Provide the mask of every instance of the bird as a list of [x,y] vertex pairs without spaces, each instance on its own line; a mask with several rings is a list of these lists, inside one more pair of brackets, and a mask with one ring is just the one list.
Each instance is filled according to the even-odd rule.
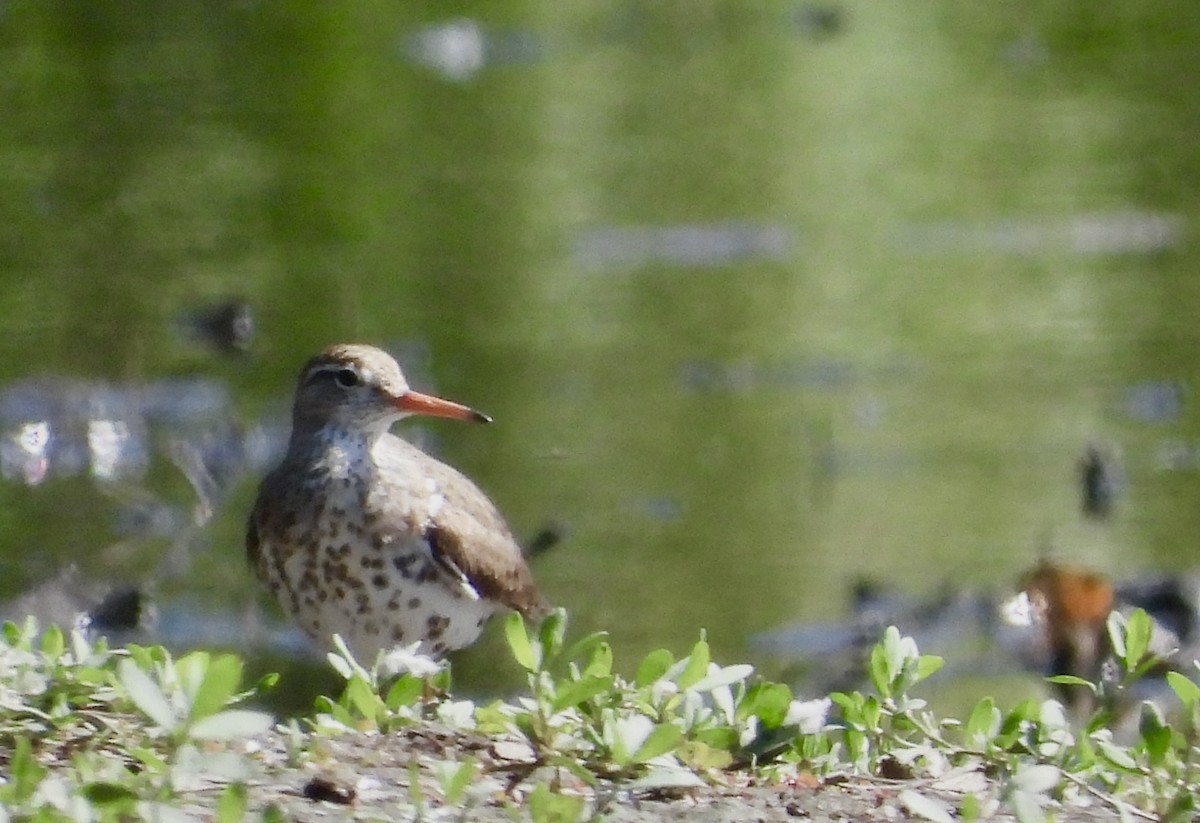
[[[1114,582],[1098,571],[1042,558],[1022,576],[1019,593],[1001,605],[1001,615],[1008,625],[1033,631],[1010,635],[1010,648],[1018,653],[1027,667],[1038,670],[1047,676],[1070,675],[1098,684],[1110,685],[1120,680],[1121,668],[1117,665],[1108,627],[1109,615],[1115,611],[1127,617],[1135,609],[1144,609],[1151,623],[1147,650],[1155,659],[1143,672],[1143,682],[1162,681],[1168,671],[1185,671],[1196,654],[1195,582],[1187,578],[1156,577]],[[1131,707],[1116,700],[1130,695],[1095,693],[1072,684],[1056,683],[1054,688],[1061,702],[1076,716],[1084,717],[1107,700],[1108,708],[1122,712]]]
[[395,359],[383,350],[364,344],[337,344],[324,349],[303,365],[295,391],[290,438],[282,462],[262,480],[247,526],[246,551],[251,567],[293,620],[315,641],[328,643],[336,632],[358,660],[373,661],[378,653],[401,645],[436,658],[475,643],[490,617],[507,608],[536,623],[550,613],[516,540],[493,502],[466,476],[388,431],[393,422],[413,414],[489,423],[491,418],[469,407],[411,389]]

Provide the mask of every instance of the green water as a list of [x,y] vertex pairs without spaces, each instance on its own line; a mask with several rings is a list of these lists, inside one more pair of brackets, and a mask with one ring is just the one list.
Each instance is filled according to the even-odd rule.
[[[556,520],[570,537],[535,566],[546,595],[570,609],[576,630],[609,629],[624,665],[657,645],[683,650],[705,626],[721,658],[744,658],[746,636],[791,621],[841,617],[851,581],[867,575],[921,596],[951,583],[1003,591],[1043,546],[1113,574],[1191,568],[1200,513],[1200,420],[1188,389],[1197,370],[1197,226],[1200,18],[1191,0],[991,4],[726,2],[178,3],[9,1],[0,8],[0,382],[47,374],[133,382],[196,374],[226,382],[241,425],[280,419],[298,366],[317,348],[343,339],[415,345],[438,391],[494,415],[492,428],[432,424],[442,455],[478,480],[523,535]],[[190,597],[217,613],[253,614],[259,591],[242,564],[241,530],[257,478],[245,471],[182,563],[162,573],[163,541],[120,539],[112,525],[117,502],[144,492],[186,508],[191,490],[157,451],[146,474],[119,487],[78,476],[0,484],[0,570],[11,594],[72,558],[91,573],[152,581],[164,598]],[[231,294],[249,301],[259,327],[250,357],[222,358],[177,334],[180,313]],[[1110,523],[1085,523],[1080,516],[1074,463],[1090,439],[1119,447],[1127,483]],[[458,61],[417,54],[457,19]],[[1141,412],[1135,398],[1165,387],[1183,399],[1173,413]],[[492,645],[462,659],[463,678],[492,679]]]

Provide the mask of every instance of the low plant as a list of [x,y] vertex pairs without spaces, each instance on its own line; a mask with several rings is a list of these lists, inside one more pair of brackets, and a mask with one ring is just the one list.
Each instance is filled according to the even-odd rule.
[[1142,701],[1136,740],[1121,743],[1113,732],[1114,707],[1129,702],[1134,688],[1159,663],[1149,649],[1149,619],[1140,612],[1111,618],[1109,628],[1118,676],[1098,685],[1072,677],[1052,680],[1107,696],[1085,726],[1072,725],[1058,700],[1025,700],[1005,712],[988,696],[978,701],[965,719],[939,718],[919,695],[919,686],[942,667],[942,659],[920,653],[914,641],[891,626],[870,653],[867,690],[832,694],[828,699],[798,701],[786,685],[755,678],[751,665],[716,665],[703,635],[684,658],[660,649],[645,656],[630,679],[614,671],[607,636],[599,632],[565,645],[566,617],[561,611],[532,631],[514,614],[505,626],[509,649],[527,674],[527,694],[482,705],[448,699],[446,670],[402,675],[380,698],[379,666],[367,671],[346,657],[347,689],[338,703],[340,722],[348,726],[386,728],[433,716],[488,735],[516,737],[533,753],[526,772],[565,773],[594,788],[613,783],[632,790],[673,790],[721,782],[738,770],[764,781],[854,776],[947,781],[972,774],[985,779],[986,791],[902,791],[902,801],[913,814],[941,821],[979,818],[1005,802],[1023,823],[1042,821],[1051,807],[1072,802],[1103,802],[1124,816],[1160,820],[1183,819],[1192,813],[1197,784],[1200,687],[1180,672],[1166,675],[1176,701],[1173,726],[1165,720],[1162,706]]
[[[6,780],[0,786],[0,819],[61,820],[115,820],[138,816],[171,817],[173,800],[200,787],[210,790],[213,777],[225,783],[244,779],[254,773],[254,764],[240,753],[211,746],[261,733],[274,723],[269,714],[231,707],[272,684],[271,678],[248,690],[242,690],[242,663],[235,657],[196,652],[175,659],[162,647],[109,649],[103,640],[94,642],[77,630],[66,633],[54,626],[42,632],[32,618],[20,626],[7,622],[0,633],[0,752],[7,756]],[[233,809],[233,801],[222,797],[222,808]]]
[[[660,648],[643,657],[630,677],[614,670],[612,649],[604,632],[566,643],[566,614],[560,611],[532,630],[514,615],[504,627],[509,649],[526,674],[527,689],[515,698],[479,704],[453,697],[449,668],[405,648],[363,666],[339,642],[329,661],[346,681],[338,698],[320,698],[314,717],[275,728],[270,717],[240,705],[274,683],[271,677],[247,689],[237,657],[196,651],[176,658],[160,647],[110,648],[76,633],[7,623],[0,634],[0,821],[174,819],[185,809],[203,808],[221,823],[282,816],[272,805],[256,813],[247,786],[271,768],[291,768],[320,754],[326,735],[390,733],[433,723],[447,734],[491,741],[486,767],[467,745],[409,763],[409,804],[418,818],[434,803],[467,811],[486,801],[476,786],[503,761],[509,777],[501,802],[522,803],[537,823],[595,816],[620,792],[700,791],[704,786],[890,779],[908,813],[942,823],[988,817],[1003,804],[1023,823],[1045,820],[1053,809],[1077,802],[1103,803],[1127,819],[1190,820],[1200,786],[1200,687],[1184,673],[1170,672],[1161,680],[1167,701],[1139,700],[1139,689],[1162,667],[1150,651],[1149,619],[1137,612],[1109,620],[1113,673],[1100,684],[1055,677],[1060,686],[1089,690],[1099,708],[1085,724],[1071,723],[1057,700],[1024,700],[1006,712],[990,697],[981,698],[964,719],[939,717],[920,696],[920,688],[943,664],[891,627],[871,651],[866,688],[800,701],[788,686],[759,679],[750,665],[714,663],[704,634],[682,658]],[[282,759],[271,767],[238,740],[273,739]],[[1134,720],[1128,739],[1115,732],[1123,713]]]

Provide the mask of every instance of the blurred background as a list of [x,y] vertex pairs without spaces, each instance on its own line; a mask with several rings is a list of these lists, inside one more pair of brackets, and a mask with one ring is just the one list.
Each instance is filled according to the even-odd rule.
[[[532,562],[546,596],[570,609],[573,632],[607,629],[625,670],[656,646],[684,653],[705,628],[718,660],[757,662],[768,675],[798,671],[853,617],[854,590],[889,591],[908,604],[1006,595],[1039,556],[1049,555],[1114,576],[1187,573],[1198,559],[1200,423],[1193,390],[1199,338],[1200,18],[1193,0],[1068,0],[998,4],[851,0],[313,3],[6,0],[0,7],[0,589],[13,611],[102,585],[143,594],[156,604],[155,636],[177,646],[233,645],[275,667],[306,658],[244,564],[243,526],[258,480],[281,452],[295,375],[306,358],[332,341],[376,342],[398,355],[414,383],[494,415],[490,428],[442,422],[397,427],[488,490],[519,535],[562,538]],[[516,681],[494,625],[485,643],[455,659],[458,682],[484,693]]]

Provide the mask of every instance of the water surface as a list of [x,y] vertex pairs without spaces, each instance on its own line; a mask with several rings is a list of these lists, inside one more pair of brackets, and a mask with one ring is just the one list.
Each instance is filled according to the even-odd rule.
[[[1197,350],[1197,120],[1200,16],[1180,2],[1022,4],[1011,8],[928,0],[913,3],[527,2],[371,4],[49,3],[15,0],[0,15],[0,133],[1,437],[0,585],[10,597],[74,562],[88,574],[152,588],[179,643],[282,640],[243,562],[242,527],[258,479],[279,451],[294,373],[309,354],[331,342],[360,339],[393,348],[419,384],[488,411],[495,426],[404,428],[487,488],[523,536],[556,523],[569,537],[535,562],[538,579],[579,630],[609,629],[624,667],[658,645],[684,650],[704,626],[722,659],[749,657],[748,636],[792,622],[836,620],[846,612],[851,584],[865,576],[921,598],[951,587],[1004,591],[1043,549],[1116,575],[1194,566],[1200,439],[1192,386]],[[1107,519],[1082,516],[1076,463],[1090,443],[1118,454],[1123,478]],[[244,354],[206,325],[232,297],[251,308],[255,332]],[[459,678],[484,689],[512,675],[491,644],[462,657]]]

